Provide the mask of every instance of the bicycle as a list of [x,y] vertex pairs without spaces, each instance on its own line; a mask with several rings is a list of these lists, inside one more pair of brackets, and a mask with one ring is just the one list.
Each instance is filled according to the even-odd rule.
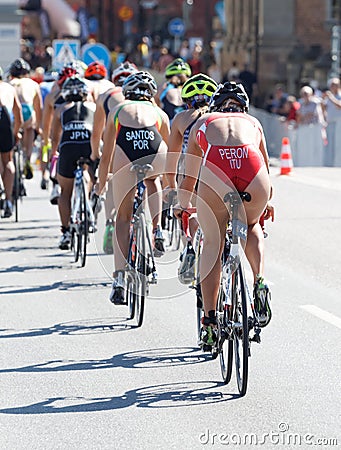
[[135,163],[130,170],[137,173],[137,181],[136,192],[130,229],[130,235],[126,270],[127,278],[126,293],[129,312],[128,318],[131,320],[135,319],[137,328],[142,325],[144,314],[145,299],[148,294],[149,284],[157,284],[157,275],[149,228],[146,222],[146,217],[143,204],[143,198],[146,187],[143,181],[148,171],[154,168],[149,164],[140,165]]
[[[248,359],[251,355],[251,342],[261,343],[260,334],[261,330],[254,306],[253,299],[248,288],[240,252],[242,240],[246,241],[247,235],[247,224],[240,220],[239,211],[243,201],[247,202],[251,201],[251,195],[247,192],[228,192],[224,198],[224,202],[229,204],[230,214],[230,222],[226,232],[225,244],[222,256],[222,274],[217,306],[218,339],[216,345],[212,350],[212,357],[220,356],[221,375],[225,384],[231,381],[233,360],[234,356],[237,384],[241,397],[246,394],[248,379]],[[250,330],[254,330],[254,335],[250,337]],[[252,312],[252,316],[248,316],[248,311]]]
[[81,267],[85,267],[87,252],[87,245],[89,241],[89,233],[94,232],[96,228],[96,222],[94,212],[90,204],[88,192],[87,182],[83,175],[85,165],[88,165],[92,162],[86,158],[80,158],[77,162],[77,167],[75,172],[70,223],[71,241],[71,249],[74,253],[74,262],[78,262],[80,258]]
[[12,198],[13,196],[13,205],[15,212],[15,222],[18,222],[19,218],[19,204],[22,200],[26,193],[23,180],[24,180],[24,155],[22,147],[20,143],[15,145],[13,153],[13,160],[15,169],[13,189]]

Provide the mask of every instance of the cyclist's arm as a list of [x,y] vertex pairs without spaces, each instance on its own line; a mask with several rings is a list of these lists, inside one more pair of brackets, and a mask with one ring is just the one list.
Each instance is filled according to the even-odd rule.
[[167,159],[165,172],[167,177],[168,185],[170,189],[176,189],[177,187],[176,179],[178,162],[181,154],[183,136],[179,128],[182,114],[180,113],[174,117],[171,127],[170,135],[169,139]]
[[53,120],[54,104],[54,94],[51,92],[46,96],[43,109],[42,120],[42,131],[43,141],[44,145],[48,145],[50,136],[52,120]]
[[102,102],[98,99],[96,103],[96,109],[94,115],[93,128],[91,138],[91,149],[92,149],[90,158],[94,161],[101,157],[100,148],[100,144],[105,124],[106,117]]
[[14,94],[13,107],[14,124],[13,133],[15,137],[16,142],[17,141],[19,137],[19,132],[23,125],[23,120],[22,107],[17,94],[15,90]]
[[58,149],[62,133],[62,129],[61,120],[60,118],[63,107],[62,106],[55,109],[54,113],[51,128],[51,137],[52,151],[52,155],[56,155],[58,153]]
[[36,129],[39,133],[40,128],[42,125],[42,97],[39,85],[37,85],[36,89],[36,93],[33,99],[33,107],[35,111],[36,117]]
[[190,133],[187,150],[185,154],[185,176],[182,181],[179,187],[178,192],[178,197],[179,203],[182,209],[190,208],[190,203],[191,199],[199,174],[200,169],[202,162],[202,150],[197,141],[196,137],[197,129],[199,128],[201,121],[199,120],[192,128]]
[[160,114],[162,118],[162,121],[160,129],[160,133],[165,143],[169,146],[170,127],[170,123],[168,115],[162,110],[159,107],[158,109]]
[[115,148],[116,140],[116,129],[114,121],[115,110],[109,114],[108,118],[104,132],[103,139],[104,144],[103,145],[102,154],[99,166],[98,177],[98,194],[100,195],[104,193],[106,184],[108,178],[109,170],[113,156]]

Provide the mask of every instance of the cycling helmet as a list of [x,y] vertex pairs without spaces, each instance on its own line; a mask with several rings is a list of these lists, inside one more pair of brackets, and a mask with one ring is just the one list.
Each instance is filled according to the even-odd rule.
[[90,63],[86,69],[84,74],[85,78],[89,79],[90,80],[100,80],[107,77],[107,70],[105,66],[97,61],[93,61],[95,62]]
[[9,71],[11,76],[13,77],[17,77],[28,74],[29,73],[31,69],[29,64],[22,58],[17,58],[10,66]]
[[232,106],[228,108],[223,108],[228,99],[233,99],[237,101],[244,112],[247,112],[249,108],[249,99],[242,84],[233,82],[226,82],[223,84],[219,84],[218,88],[211,98],[209,104],[209,108],[210,112],[219,111],[225,112],[229,111],[233,112],[238,110]]
[[112,76],[112,82],[117,85],[122,86],[123,83],[126,78],[133,73],[137,72],[138,70],[135,64],[128,62],[130,61],[125,61],[127,62],[122,63],[113,71]]
[[178,59],[173,60],[170,64],[166,66],[165,73],[165,77],[167,78],[171,78],[172,76],[177,75],[183,74],[189,77],[191,76],[191,69],[188,63],[186,62],[181,58],[176,58]]
[[64,98],[65,102],[70,102],[74,101],[75,102],[82,101],[86,100],[89,90],[87,85],[82,79],[77,76],[72,76],[67,78],[62,87],[61,92],[61,96]]
[[131,99],[140,100],[144,98],[150,99],[156,95],[157,89],[157,85],[155,80],[152,75],[148,72],[141,71],[137,71],[126,78],[122,86],[122,91],[125,98]]
[[198,107],[203,106],[208,104],[210,97],[212,97],[218,86],[216,82],[212,78],[202,73],[193,76],[185,82],[182,88],[181,94],[183,101],[195,108]]
[[58,83],[59,87],[62,87],[67,78],[74,76],[79,74],[79,72],[77,64],[73,63],[68,63],[63,67],[59,73],[58,78]]

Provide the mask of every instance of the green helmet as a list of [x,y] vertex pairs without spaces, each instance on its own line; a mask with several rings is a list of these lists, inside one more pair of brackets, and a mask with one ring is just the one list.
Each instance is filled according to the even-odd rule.
[[183,100],[187,103],[194,101],[194,102],[198,101],[206,103],[216,90],[218,86],[216,82],[212,78],[202,73],[193,76],[185,82],[182,88],[181,95]]
[[166,78],[170,78],[175,75],[178,75],[183,74],[189,77],[191,76],[191,69],[188,63],[186,62],[181,58],[178,58],[174,60],[166,67],[165,72],[165,76]]

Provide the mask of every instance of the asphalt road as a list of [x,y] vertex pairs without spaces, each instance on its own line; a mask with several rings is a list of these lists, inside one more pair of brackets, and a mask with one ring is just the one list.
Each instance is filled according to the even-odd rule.
[[126,449],[277,448],[341,448],[340,421],[341,252],[341,169],[296,168],[291,176],[278,176],[279,168],[273,168],[272,175],[275,192],[276,222],[267,225],[269,236],[266,242],[266,274],[271,286],[273,318],[270,324],[262,333],[262,344],[253,344],[247,395],[242,398],[238,397],[235,376],[227,387],[221,381],[219,362],[200,352],[196,344],[195,301],[193,292],[179,283],[176,276],[178,252],[169,252],[158,261],[159,284],[152,287],[146,306],[144,325],[138,329],[132,328],[126,318],[125,308],[112,305],[108,299],[113,258],[101,252],[102,226],[92,239],[88,261],[84,269],[73,263],[71,253],[58,250],[59,228],[57,209],[48,202],[49,194],[39,189],[39,173],[27,185],[28,195],[22,205],[19,224],[10,219],[0,221],[0,444],[1,450],[64,449]]

